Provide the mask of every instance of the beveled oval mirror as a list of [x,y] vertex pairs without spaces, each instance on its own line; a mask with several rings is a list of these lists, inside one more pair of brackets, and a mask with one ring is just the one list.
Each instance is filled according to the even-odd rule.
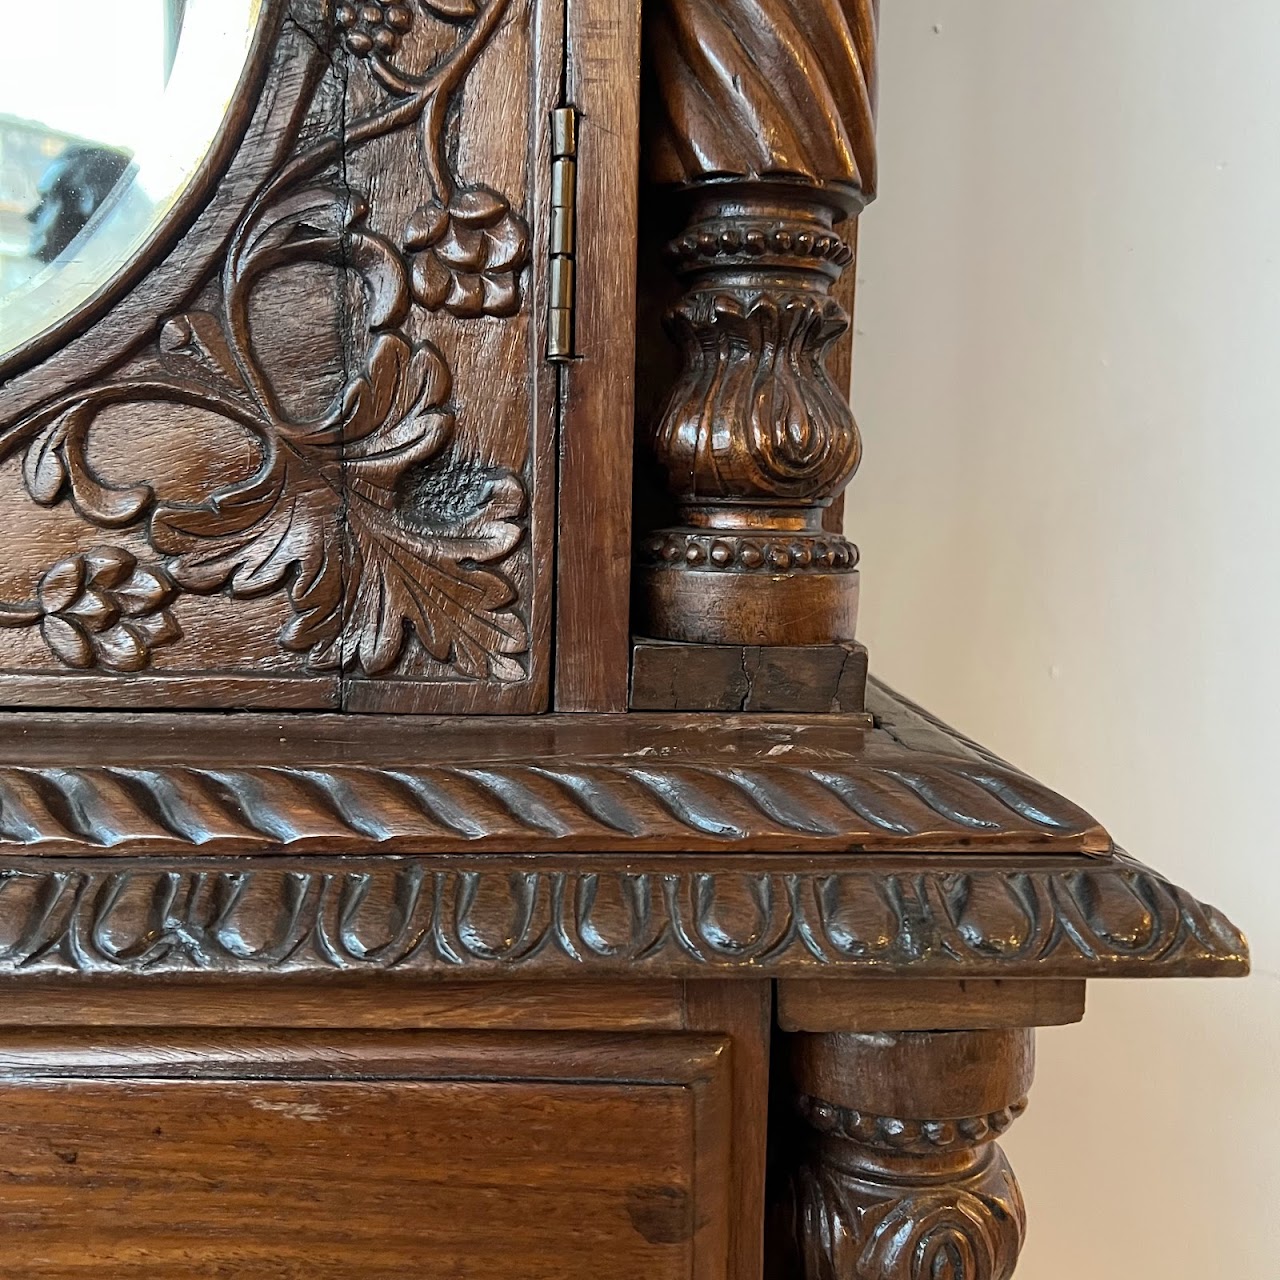
[[[21,347],[82,309],[117,278],[176,213],[183,195],[219,135],[248,62],[263,0],[63,0],[56,6],[57,40],[35,42],[23,39],[0,40],[0,356]],[[29,0],[0,0],[0,29],[15,33],[31,22]]]

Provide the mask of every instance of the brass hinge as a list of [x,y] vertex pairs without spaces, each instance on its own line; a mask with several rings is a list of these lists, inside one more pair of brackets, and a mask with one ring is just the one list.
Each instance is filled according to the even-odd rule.
[[551,113],[552,169],[549,250],[549,302],[547,356],[551,361],[570,360],[574,352],[578,113],[573,106],[556,107]]

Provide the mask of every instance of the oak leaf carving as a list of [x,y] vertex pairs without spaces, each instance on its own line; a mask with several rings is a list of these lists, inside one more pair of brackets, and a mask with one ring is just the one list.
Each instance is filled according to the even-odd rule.
[[[372,59],[395,102],[347,126],[341,145],[355,146],[420,120],[432,202],[405,232],[403,250],[368,226],[369,202],[343,179],[339,143],[330,138],[298,153],[264,185],[232,236],[221,273],[221,304],[169,317],[157,335],[154,374],[106,382],[44,408],[0,441],[0,456],[22,448],[25,484],[33,500],[48,507],[69,499],[83,519],[101,528],[143,527],[165,564],[148,569],[131,562],[128,579],[102,586],[114,570],[87,557],[53,566],[30,603],[0,603],[0,627],[40,627],[51,650],[68,666],[139,670],[154,648],[180,635],[167,606],[180,591],[250,598],[283,591],[292,610],[279,641],[315,669],[387,674],[402,660],[413,636],[428,654],[470,679],[522,680],[529,639],[513,586],[499,565],[522,541],[527,499],[519,476],[468,455],[456,436],[450,371],[441,351],[409,324],[415,303],[462,317],[509,316],[519,308],[518,276],[528,257],[528,231],[505,197],[485,187],[459,188],[443,139],[444,109],[507,8],[507,0],[419,0],[424,11],[469,28],[452,50],[423,75],[395,72],[384,56]],[[283,268],[318,264],[358,278],[366,300],[351,346],[365,348],[330,405],[313,419],[294,417],[254,348],[250,300],[263,278]],[[111,405],[143,402],[187,407],[219,416],[252,436],[259,452],[255,474],[189,502],[165,501],[147,484],[116,485],[93,471],[88,439],[99,413]],[[337,26],[369,52],[393,53],[412,22],[403,0],[378,0],[377,12],[342,5]]]

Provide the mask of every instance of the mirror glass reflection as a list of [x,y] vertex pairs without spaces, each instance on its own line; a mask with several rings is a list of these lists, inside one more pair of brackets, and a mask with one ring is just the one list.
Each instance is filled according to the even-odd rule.
[[18,347],[79,308],[127,265],[161,226],[214,143],[243,73],[263,0],[0,0],[0,355]]

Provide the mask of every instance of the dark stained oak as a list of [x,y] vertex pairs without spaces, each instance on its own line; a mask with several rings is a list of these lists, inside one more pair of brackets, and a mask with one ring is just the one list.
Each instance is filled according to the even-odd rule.
[[852,717],[866,711],[867,649],[859,644],[792,646],[738,646],[707,644],[687,644],[637,639],[632,648],[630,707],[636,711],[683,711],[800,712],[808,714],[842,714]]
[[579,110],[575,359],[561,366],[561,406],[555,703],[557,711],[620,711],[626,709],[631,554],[637,274],[635,249],[638,216],[640,0],[570,0],[566,92]]
[[676,864],[670,855],[500,855],[484,852],[471,856],[289,857],[167,858],[0,857],[0,975],[13,984],[77,975],[161,982],[176,977],[306,980],[358,973],[489,980],[660,977],[801,977],[989,979],[1244,976],[1249,970],[1247,941],[1223,914],[1124,856],[1008,858],[799,855],[688,858]]
[[920,1031],[971,1030],[1010,1027],[1065,1025],[1081,1021],[1085,1012],[1086,986],[1083,980],[974,978],[930,981],[885,979],[872,982],[841,982],[819,979],[806,981],[782,980],[777,985],[777,1021],[783,1031]]
[[[254,703],[377,711],[541,712],[550,700],[552,580],[534,569],[554,557],[556,372],[544,359],[545,242],[532,235],[551,199],[543,120],[560,91],[564,21],[554,0],[499,0],[408,8],[409,23],[373,22],[386,39],[375,47],[324,1],[268,3],[263,32],[280,31],[279,61],[251,81],[227,128],[240,143],[195,242],[157,243],[133,271],[151,274],[95,327],[113,358],[83,357],[77,377],[64,372],[75,345],[11,376],[0,415],[0,508],[22,516],[0,578],[0,697],[45,705],[233,705],[249,680]],[[260,95],[275,131],[265,135],[254,109]]]
[[858,467],[862,442],[847,401],[847,366],[841,358],[842,387],[833,382],[825,362],[850,322],[835,290],[854,254],[836,226],[875,196],[876,9],[871,0],[816,0],[790,10],[780,6],[761,23],[758,6],[736,0],[657,0],[647,27],[652,89],[646,173],[686,209],[686,227],[669,242],[668,256],[685,289],[665,316],[671,336],[681,349],[681,365],[664,406],[643,434],[675,506],[674,522],[642,534],[637,543],[636,630],[653,638],[725,645],[821,644],[855,639],[859,589],[857,550],[824,522],[824,512]]
[[286,984],[231,980],[203,981],[200,974],[142,987],[128,979],[47,981],[8,987],[0,1000],[0,1027],[77,1026],[179,1028],[205,1027],[465,1031],[664,1031],[685,1029],[685,984],[678,981],[610,981],[604,1001],[600,984],[587,980],[500,983],[454,979],[447,982],[398,979],[379,973],[308,981],[297,977]]
[[214,1277],[230,1275],[309,1277],[493,1274],[518,1258],[521,1275],[560,1279],[597,1276],[602,1256],[619,1277],[709,1280],[727,1275],[731,1107],[728,1041],[704,1036],[593,1037],[413,1036],[331,1032],[322,1039],[298,1033],[217,1038],[90,1035],[0,1038],[0,1104],[6,1175],[0,1193],[1,1258],[7,1274],[49,1280],[91,1275]]
[[1088,979],[1246,975],[1249,946],[1227,916],[1125,854],[1090,813],[871,677],[857,634],[860,556],[842,532],[843,493],[863,450],[848,398],[858,213],[876,194],[877,0],[266,0],[243,81],[207,159],[161,230],[105,291],[0,365],[0,1174],[0,1276],[5,1280],[440,1277],[444,1280],[1010,1280],[1026,1227],[1022,1197],[996,1141],[1027,1105],[1035,1027],[1079,1021]]
[[501,721],[239,716],[206,724],[195,763],[181,717],[13,717],[0,721],[0,965],[18,981],[44,975],[322,977],[344,972],[466,977],[853,975],[958,980],[1244,973],[1245,940],[1224,916],[1118,852],[1092,817],[882,688],[871,688],[879,729],[838,717],[565,716]]
[[1031,1030],[1000,1030],[791,1037],[790,1048],[795,1107],[810,1131],[779,1181],[777,1209],[781,1230],[774,1274],[813,1280],[921,1280],[947,1276],[965,1280],[1010,1280],[1026,1232],[1026,1213],[1019,1187],[996,1140],[1025,1109],[1034,1071],[1034,1039]]
[[241,715],[200,720],[157,714],[0,714],[0,852],[147,854],[153,853],[551,851],[890,852],[1111,855],[1114,843],[1097,821],[1075,804],[934,722],[886,690],[875,689],[881,728],[849,716],[685,715],[548,716],[512,719]]
[[689,981],[684,984],[684,1026],[691,1031],[720,1033],[727,1037],[731,1062],[732,1116],[727,1189],[729,1210],[727,1238],[728,1260],[725,1280],[743,1280],[760,1276],[764,1247],[771,1028],[772,983],[758,980],[738,982]]

